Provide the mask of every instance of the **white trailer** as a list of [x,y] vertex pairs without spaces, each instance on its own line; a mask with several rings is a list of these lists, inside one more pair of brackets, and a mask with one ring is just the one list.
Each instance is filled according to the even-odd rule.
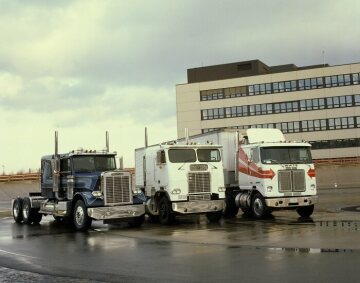
[[146,204],[146,211],[151,218],[158,218],[162,224],[168,225],[173,223],[177,214],[206,214],[210,222],[218,221],[221,218],[224,207],[225,192],[221,154],[221,146],[213,145],[185,144],[181,145],[174,143],[165,143],[137,149],[135,151],[135,165],[136,185],[137,189],[143,190],[147,199]]
[[279,129],[263,129],[253,128],[242,131],[231,129],[226,129],[190,137],[190,141],[205,143],[213,143],[222,145],[224,170],[224,176],[226,191],[226,206],[224,213],[228,216],[236,216],[240,207],[244,213],[251,214],[256,218],[263,218],[273,210],[282,209],[296,209],[300,217],[309,217],[313,212],[317,197],[316,182],[314,165],[311,156],[311,144],[304,142],[287,142]]

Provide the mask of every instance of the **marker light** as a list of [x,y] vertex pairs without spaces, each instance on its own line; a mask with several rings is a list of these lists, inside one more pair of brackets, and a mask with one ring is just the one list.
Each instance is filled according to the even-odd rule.
[[98,198],[102,197],[102,192],[100,191],[93,191],[92,194],[94,197]]
[[177,188],[176,188],[172,190],[171,193],[172,194],[180,194],[181,193],[181,189]]

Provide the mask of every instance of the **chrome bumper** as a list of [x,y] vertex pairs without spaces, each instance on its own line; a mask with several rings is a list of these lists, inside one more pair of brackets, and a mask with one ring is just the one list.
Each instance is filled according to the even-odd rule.
[[98,220],[116,219],[125,218],[136,217],[145,214],[145,206],[141,204],[137,204],[139,205],[128,205],[120,206],[104,207],[100,207],[88,208],[87,211],[88,215],[92,218]]
[[315,204],[317,201],[317,196],[306,196],[302,197],[285,197],[277,198],[265,199],[267,207],[280,208],[292,207],[303,206],[307,206]]
[[179,213],[184,214],[188,214],[205,213],[209,212],[220,211],[224,209],[225,204],[224,200],[211,200],[209,201],[199,201],[177,202],[173,202],[172,205],[172,210]]

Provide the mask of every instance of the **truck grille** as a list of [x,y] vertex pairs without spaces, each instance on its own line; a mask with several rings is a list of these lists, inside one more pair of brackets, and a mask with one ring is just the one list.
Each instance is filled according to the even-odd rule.
[[191,164],[190,167],[190,171],[204,171],[208,170],[208,165],[206,164]]
[[104,175],[104,184],[103,188],[104,194],[105,205],[124,204],[128,204],[132,203],[132,194],[130,182],[130,175],[124,175],[113,173]]
[[210,185],[210,173],[208,172],[189,172],[188,177],[189,194],[209,193],[211,192]]
[[198,194],[194,195],[189,195],[189,201],[196,201],[211,200],[211,194]]
[[305,191],[306,187],[305,186],[305,171],[303,170],[280,170],[278,173],[278,180],[279,192],[300,192]]

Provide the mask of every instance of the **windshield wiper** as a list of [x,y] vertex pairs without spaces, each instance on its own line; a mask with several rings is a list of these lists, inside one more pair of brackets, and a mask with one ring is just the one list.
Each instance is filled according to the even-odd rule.
[[209,162],[210,161],[201,161],[199,162],[204,162],[212,166],[214,168],[212,169],[217,169],[217,167]]
[[180,170],[181,170],[183,166],[187,163],[191,162],[195,162],[192,160],[188,160],[184,161],[184,163],[177,169]]

